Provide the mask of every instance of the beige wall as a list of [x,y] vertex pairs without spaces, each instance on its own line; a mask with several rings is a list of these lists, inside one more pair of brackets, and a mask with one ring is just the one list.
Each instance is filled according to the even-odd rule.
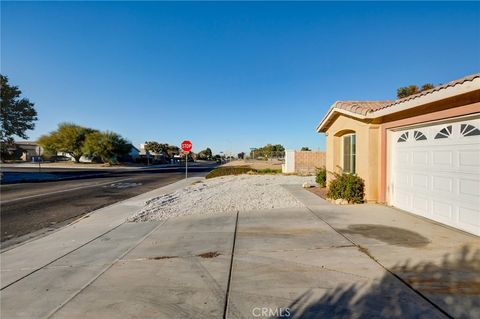
[[[326,132],[326,152],[328,155],[326,159],[326,168],[328,172],[339,172],[339,167],[343,168],[342,151],[342,136],[351,133],[356,133],[356,174],[365,180],[365,199],[368,203],[377,201],[379,187],[378,183],[379,161],[379,125],[360,121],[340,114]],[[332,174],[327,174],[329,180],[333,178]]]
[[[342,155],[341,136],[345,134],[355,132],[357,144],[356,157],[356,173],[365,180],[366,192],[365,200],[373,202],[385,202],[386,196],[387,164],[387,130],[408,125],[426,123],[437,120],[455,117],[479,112],[480,90],[476,90],[464,94],[418,106],[414,109],[410,109],[384,116],[375,120],[376,122],[357,119],[341,114],[336,115],[326,133],[326,167],[328,172],[338,171],[337,166],[343,166]],[[332,175],[328,174],[328,180],[332,180]]]
[[313,151],[295,151],[295,167],[294,169],[296,173],[305,174],[310,173],[314,173],[316,168],[325,166],[325,162],[326,156],[325,152]]

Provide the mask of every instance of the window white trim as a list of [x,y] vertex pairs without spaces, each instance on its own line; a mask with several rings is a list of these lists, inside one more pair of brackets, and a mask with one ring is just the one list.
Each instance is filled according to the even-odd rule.
[[[341,160],[343,172],[350,173],[356,174],[356,134],[354,133],[350,133],[341,136],[341,151]],[[345,167],[345,139],[346,137],[350,137],[350,167],[348,168]],[[353,135],[353,139],[351,138]],[[355,144],[355,148],[353,147]]]

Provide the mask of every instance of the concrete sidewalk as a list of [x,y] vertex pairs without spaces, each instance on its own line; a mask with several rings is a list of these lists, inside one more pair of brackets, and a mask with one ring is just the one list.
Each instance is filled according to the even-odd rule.
[[125,223],[127,218],[144,206],[145,202],[150,199],[186,186],[202,178],[197,177],[193,178],[189,178],[188,181],[183,180],[166,186],[94,211],[84,216],[80,219],[44,237],[31,241],[25,242],[18,246],[10,247],[1,253],[1,287],[2,289],[25,276],[37,270],[71,252],[107,234],[116,228]]
[[[49,236],[2,253],[1,318],[272,318],[444,318],[448,314],[473,318],[479,308],[474,290],[461,290],[478,283],[478,273],[463,272],[464,286],[449,286],[452,290],[448,294],[457,305],[431,297],[399,275],[403,271],[423,285],[429,285],[421,274],[437,268],[419,266],[425,260],[428,266],[440,257],[444,241],[450,241],[443,252],[477,244],[476,238],[380,206],[374,205],[338,206],[329,204],[298,186],[292,186],[287,189],[305,204],[306,208],[267,210],[224,216],[188,216],[171,219],[165,222],[125,223],[119,222],[143,204],[148,194],[88,218],[77,224]],[[391,234],[384,229],[371,231],[356,226],[360,223],[387,227],[395,221],[398,229]],[[404,265],[409,256],[399,254],[406,249],[417,257],[399,271],[388,263]],[[408,232],[398,232],[399,228],[425,230],[421,238]],[[469,269],[472,256],[470,251],[462,261],[463,269]],[[446,273],[439,281],[440,286],[449,277]],[[434,272],[431,280],[436,281],[438,272]],[[458,271],[453,266],[449,271]]]
[[[443,318],[443,314],[389,273],[345,238],[304,208],[245,213],[239,216],[235,238],[235,216],[219,216],[211,217],[191,216],[172,219],[163,224],[153,223],[124,223],[118,228],[24,278],[2,291],[2,316],[12,318],[118,318],[120,313],[122,318],[247,318],[270,317],[290,312],[290,318],[330,317],[418,317]],[[349,303],[357,294],[362,306],[352,307]],[[235,249],[231,274],[230,267],[234,237]],[[336,300],[339,293],[346,293],[339,305]]]

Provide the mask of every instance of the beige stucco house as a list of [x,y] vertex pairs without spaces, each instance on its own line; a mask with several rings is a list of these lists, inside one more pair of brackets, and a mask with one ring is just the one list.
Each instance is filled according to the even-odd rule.
[[[331,172],[340,170],[355,173],[365,180],[365,201],[384,203],[440,222],[475,234],[480,235],[480,74],[475,74],[448,83],[403,99],[392,101],[338,101],[333,104],[316,128],[317,132],[326,134],[326,169]],[[329,180],[333,176],[328,174]]]

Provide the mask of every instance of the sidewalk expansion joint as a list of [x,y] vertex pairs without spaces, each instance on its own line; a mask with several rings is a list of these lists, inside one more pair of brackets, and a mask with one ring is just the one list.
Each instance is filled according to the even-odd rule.
[[99,235],[88,241],[76,248],[58,257],[44,265],[28,273],[12,282],[5,286],[0,289],[0,291],[1,291],[13,285],[31,275],[45,268],[46,268],[55,262],[80,249],[91,243],[101,237],[109,233],[118,228],[126,222],[124,222],[120,224]]
[[223,316],[223,319],[226,319],[227,317],[228,310],[229,306],[229,298],[230,290],[232,275],[233,265],[235,252],[235,248],[237,233],[238,228],[239,212],[237,211],[236,215],[235,226],[234,230],[232,247],[231,256],[227,286],[225,300]]
[[[102,275],[119,261],[130,252],[137,247],[147,238],[160,227],[166,223],[164,222],[158,225],[150,231],[123,253],[85,284],[77,291],[75,292],[43,318],[47,319],[50,318],[57,312],[61,309],[94,282]],[[114,229],[119,227],[119,226],[115,227]],[[165,220],[166,221],[169,219]]]

